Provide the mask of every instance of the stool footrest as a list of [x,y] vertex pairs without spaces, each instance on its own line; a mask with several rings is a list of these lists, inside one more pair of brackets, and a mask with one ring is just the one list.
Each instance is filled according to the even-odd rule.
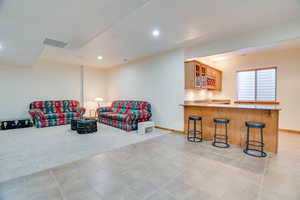
[[229,144],[225,142],[215,141],[211,144],[214,146],[220,148],[228,148],[231,146]]
[[190,131],[187,132],[191,134],[197,133],[195,134],[201,134],[203,132],[199,131],[190,130]]
[[228,139],[228,136],[226,135],[217,134],[213,137],[216,139],[220,139],[223,140]]
[[254,140],[249,140],[248,143],[249,146],[263,147],[264,147],[264,143],[260,141]]
[[[266,157],[267,155],[268,154],[263,151],[257,149],[247,148],[249,149],[245,149],[242,151],[248,155],[256,157]],[[253,153],[250,153],[252,150],[252,152],[257,152],[261,154],[259,155]]]
[[225,134],[215,134],[215,136],[224,137],[229,137]]
[[202,142],[202,138],[190,136],[191,137],[187,137],[187,140],[191,142]]

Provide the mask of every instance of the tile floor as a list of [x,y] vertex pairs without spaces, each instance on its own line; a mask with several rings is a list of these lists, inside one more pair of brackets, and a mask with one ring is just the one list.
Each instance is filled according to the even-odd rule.
[[0,183],[0,200],[18,199],[35,200],[43,199],[60,200],[162,200],[244,200],[275,200],[279,199],[290,200],[300,200],[300,135],[281,133],[280,138],[280,152],[276,155],[269,154],[268,158],[260,159],[247,156],[237,146],[233,146],[229,149],[218,149],[211,146],[210,142],[204,142],[200,144],[187,143],[183,135],[169,134],[118,149],[48,170],[27,176]]

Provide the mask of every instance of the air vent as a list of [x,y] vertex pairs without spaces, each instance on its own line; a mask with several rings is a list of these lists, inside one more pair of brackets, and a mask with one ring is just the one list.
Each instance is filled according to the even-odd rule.
[[43,44],[59,48],[64,48],[67,44],[67,43],[60,41],[47,38],[46,38],[43,43]]

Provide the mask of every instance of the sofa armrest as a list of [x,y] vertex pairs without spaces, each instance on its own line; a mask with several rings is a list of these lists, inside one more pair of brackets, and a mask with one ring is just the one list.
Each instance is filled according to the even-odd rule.
[[98,114],[102,112],[108,112],[112,109],[109,107],[101,107],[97,109],[97,112]]
[[45,116],[43,112],[39,109],[31,109],[30,108],[29,113],[31,116],[33,120],[38,119],[42,120],[45,119]]
[[144,109],[145,110],[132,110],[128,112],[128,114],[130,117],[130,119],[135,120],[141,121],[145,121],[150,119],[152,115],[151,113]]
[[84,107],[79,107],[75,109],[75,112],[79,112],[81,117],[82,116],[85,114],[86,110]]

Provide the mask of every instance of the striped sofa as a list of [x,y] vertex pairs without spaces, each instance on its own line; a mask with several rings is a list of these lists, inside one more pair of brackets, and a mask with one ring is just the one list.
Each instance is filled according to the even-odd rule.
[[152,115],[151,112],[151,104],[147,102],[143,101],[114,101],[110,107],[102,107],[97,110],[99,122],[102,123],[127,131],[136,130],[137,128],[138,122],[149,121]]
[[69,124],[71,120],[71,119],[80,117],[84,117],[83,116],[85,112],[85,109],[81,107],[79,102],[74,100],[56,100],[54,101],[36,101],[31,103],[29,113],[31,116],[35,126],[39,128],[61,125]]

